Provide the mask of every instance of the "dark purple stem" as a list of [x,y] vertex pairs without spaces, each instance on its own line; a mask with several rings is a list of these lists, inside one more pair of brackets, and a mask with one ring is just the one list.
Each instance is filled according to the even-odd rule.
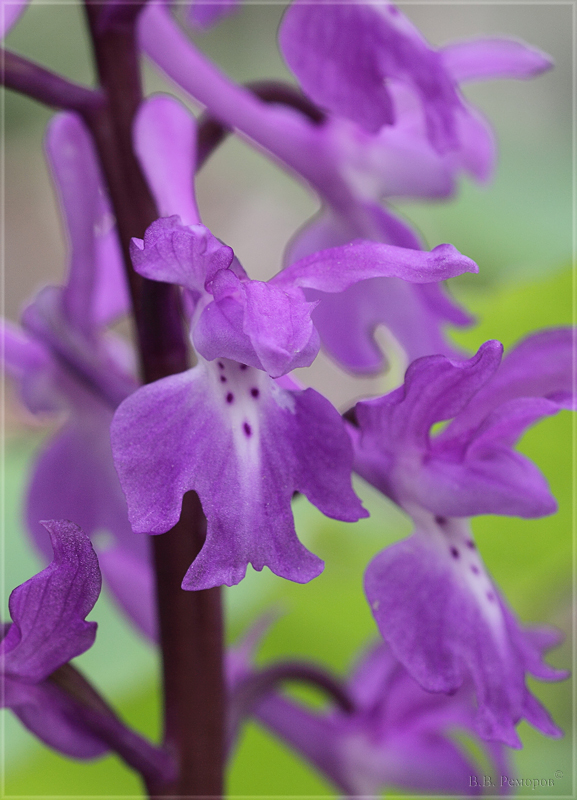
[[[170,532],[152,538],[163,667],[165,745],[174,756],[178,767],[178,776],[175,781],[158,788],[154,796],[186,797],[222,795],[224,762],[225,704],[221,594],[219,589],[187,593],[180,588],[184,574],[202,546],[205,533],[205,520],[197,496],[191,493],[185,497],[180,521]],[[113,12],[105,6],[87,2],[86,6],[100,83],[107,100],[104,109],[84,115],[94,137],[114,209],[132,293],[144,382],[150,382],[188,368],[188,358],[176,287],[143,279],[133,271],[129,255],[131,237],[142,237],[147,226],[159,215],[133,150],[132,123],[142,97],[135,25],[140,4],[117,4]]]
[[0,60],[2,79],[2,85],[26,95],[46,105],[62,109],[74,110],[82,114],[90,110],[96,110],[104,104],[104,97],[102,93],[71,82],[60,76],[10,51],[0,49]]

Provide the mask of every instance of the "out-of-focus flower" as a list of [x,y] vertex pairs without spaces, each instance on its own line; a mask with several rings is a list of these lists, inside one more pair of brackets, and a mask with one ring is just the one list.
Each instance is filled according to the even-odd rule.
[[[460,732],[474,733],[474,701],[472,688],[468,683],[451,696],[427,692],[414,680],[385,644],[375,646],[363,655],[341,691],[348,700],[348,707],[322,711],[310,709],[271,690],[270,677],[294,674],[304,680],[308,669],[321,681],[333,683],[335,679],[319,667],[302,662],[276,662],[257,669],[250,663],[254,641],[230,649],[227,659],[232,709],[246,697],[250,688],[252,713],[258,721],[282,739],[315,767],[347,797],[378,796],[386,787],[425,793],[470,795],[480,794],[481,780],[472,780],[480,768],[453,735]],[[505,747],[489,742],[485,748],[497,771],[504,774],[510,772]]]
[[152,597],[150,610],[133,601],[129,578],[141,558],[147,558],[147,539],[133,535],[128,519],[126,504],[112,461],[109,430],[115,408],[136,386],[132,357],[123,340],[107,331],[105,327],[128,309],[128,298],[115,225],[104,190],[90,135],[75,114],[57,114],[47,131],[46,149],[60,197],[70,251],[68,277],[64,286],[45,286],[22,313],[22,328],[3,322],[4,367],[19,383],[22,399],[32,413],[64,416],[64,422],[56,434],[48,439],[33,466],[26,501],[26,520],[35,543],[47,561],[52,554],[39,519],[67,518],[76,521],[89,536],[105,534],[112,538],[101,552],[101,566],[107,582],[119,603],[133,618],[152,619]]
[[6,35],[16,23],[27,7],[29,0],[0,0],[0,39],[3,39]]
[[192,0],[187,4],[186,15],[186,21],[194,28],[204,31],[211,28],[238,10],[240,4],[240,0]]
[[[514,40],[492,39],[458,43],[434,51],[400,12],[388,4],[344,5],[294,3],[288,10],[281,29],[281,48],[302,55],[304,75],[310,73],[319,93],[328,93],[335,102],[351,108],[361,104],[368,115],[382,113],[371,95],[376,92],[395,119],[371,133],[359,125],[356,109],[352,120],[333,112],[319,125],[290,108],[266,105],[248,91],[232,83],[197,51],[162,7],[150,5],[141,16],[140,36],[143,49],[167,75],[209,109],[217,119],[266,150],[309,183],[320,197],[324,207],[293,240],[284,262],[289,264],[311,253],[362,238],[419,249],[421,240],[409,226],[379,204],[386,197],[440,197],[452,195],[459,175],[464,170],[480,181],[489,178],[495,159],[493,136],[486,122],[459,96],[460,81],[498,77],[529,78],[551,67],[550,59],[535,49]],[[370,373],[382,370],[387,362],[374,338],[375,327],[386,324],[406,352],[408,361],[431,353],[458,354],[443,336],[446,324],[468,325],[472,318],[455,304],[439,285],[406,285],[393,277],[359,285],[326,300],[314,313],[315,323],[327,352],[351,372]],[[341,15],[351,16],[351,25],[342,25]],[[445,144],[440,153],[429,139]],[[389,46],[382,48],[379,39],[384,33]],[[381,63],[381,73],[372,63]]]
[[47,568],[14,590],[10,596],[9,608],[13,623],[5,625],[0,646],[0,658],[3,687],[3,705],[13,711],[29,729],[49,745],[73,757],[90,758],[105,752],[109,747],[92,734],[70,712],[69,703],[56,686],[47,680],[54,671],[92,646],[96,633],[96,623],[84,621],[100,594],[101,581],[97,558],[87,536],[75,525],[66,521],[43,522],[49,532],[54,552],[53,561]]

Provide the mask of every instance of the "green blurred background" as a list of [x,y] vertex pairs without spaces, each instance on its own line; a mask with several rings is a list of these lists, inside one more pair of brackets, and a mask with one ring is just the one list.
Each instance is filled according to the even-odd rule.
[[[507,346],[536,328],[572,322],[572,253],[571,6],[546,4],[420,4],[399,4],[435,45],[458,38],[501,33],[524,39],[554,56],[557,68],[533,82],[500,81],[468,87],[467,95],[493,122],[499,139],[499,169],[490,187],[478,187],[464,181],[458,197],[449,203],[403,203],[398,209],[419,227],[430,247],[447,240],[478,262],[481,274],[452,281],[452,291],[478,317],[479,325],[454,337],[473,352],[487,338],[499,338]],[[327,520],[302,498],[295,502],[296,527],[304,543],[327,562],[324,574],[307,586],[293,585],[266,572],[249,574],[239,586],[226,591],[228,639],[233,641],[258,613],[272,606],[284,611],[260,650],[263,661],[283,655],[311,657],[345,674],[358,649],[377,634],[362,592],[362,574],[370,558],[386,545],[410,533],[409,522],[388,501],[359,481],[357,488],[372,516],[354,526]],[[550,622],[564,630],[568,639],[549,659],[559,667],[571,667],[572,573],[572,422],[565,411],[528,432],[519,448],[537,462],[550,482],[561,509],[555,517],[532,521],[483,517],[473,521],[479,547],[496,580],[523,622]],[[318,206],[307,190],[238,140],[229,139],[202,171],[197,188],[203,221],[236,251],[252,277],[268,277],[277,271],[285,243]],[[50,113],[31,101],[6,93],[4,102],[6,231],[5,236],[5,314],[15,320],[24,301],[42,284],[61,280],[66,266],[63,237],[42,152],[42,134]],[[139,782],[114,756],[83,765],[46,751],[6,712],[1,715],[4,762],[3,796],[142,796]],[[77,662],[132,725],[154,737],[158,735],[157,655],[117,614],[105,593],[90,616],[100,624],[97,644]],[[3,619],[9,592],[41,567],[29,545],[20,519],[28,466],[51,427],[41,426],[21,409],[10,386],[6,386]],[[330,786],[269,735],[251,723],[245,731],[228,776],[230,796],[335,796]],[[197,40],[237,80],[288,76],[276,49],[275,31],[282,12],[282,5],[245,5],[240,13]],[[34,3],[7,41],[9,47],[79,81],[93,81],[80,9],[74,4]],[[533,686],[566,733],[564,740],[550,741],[521,725],[524,748],[515,757],[520,778],[554,778],[554,786],[530,792],[573,798],[572,683]],[[325,392],[339,407],[385,386],[386,378],[359,381],[343,375],[325,358],[299,377]],[[147,67],[146,78],[148,91],[166,90],[168,86]]]

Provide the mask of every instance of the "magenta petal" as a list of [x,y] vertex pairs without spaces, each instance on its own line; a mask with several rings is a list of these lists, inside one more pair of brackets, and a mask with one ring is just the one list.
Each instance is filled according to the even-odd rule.
[[28,335],[6,320],[0,319],[0,338],[2,366],[6,373],[18,381],[22,399],[28,409],[33,413],[59,411],[62,407],[62,397],[54,385],[54,377],[58,372],[58,368],[47,348],[33,337]]
[[575,331],[570,328],[559,328],[540,331],[525,338],[506,354],[499,369],[491,381],[476,394],[467,405],[466,413],[456,418],[444,432],[443,437],[455,437],[476,428],[490,413],[500,405],[516,398],[525,397],[544,397],[556,403],[563,408],[571,408],[574,390],[573,383],[573,364],[575,341]]
[[221,358],[218,362],[202,363],[194,369],[141,388],[119,407],[112,426],[112,442],[116,465],[128,502],[131,522],[135,531],[161,533],[171,528],[179,518],[183,494],[193,488],[198,494],[208,521],[207,541],[185,578],[185,589],[199,589],[226,583],[232,586],[243,578],[248,562],[259,570],[266,565],[276,574],[304,583],[319,574],[323,564],[300,544],[295,533],[290,504],[293,491],[302,491],[325,514],[352,522],[365,514],[350,485],[351,449],[340,416],[326,400],[312,390],[294,393],[284,391],[260,371]]
[[9,2],[2,2],[0,5],[0,38],[3,38],[11,30],[27,7],[29,0],[12,0]]
[[31,683],[38,683],[63,664],[84,652],[93,644],[96,633],[96,623],[84,621],[86,616],[95,604],[101,589],[101,578],[97,559],[89,540],[79,527],[68,521],[62,520],[43,523],[50,534],[54,550],[54,559],[47,568],[14,590],[10,595],[9,608],[13,622],[0,646],[4,659],[4,667],[6,675]]
[[277,287],[273,284],[256,281],[242,281],[230,270],[220,270],[208,287],[214,296],[214,302],[205,307],[194,329],[193,340],[196,348],[208,361],[220,357],[229,358],[262,369],[273,377],[278,377],[298,367],[309,366],[317,355],[320,342],[311,319],[311,312],[315,304],[307,302],[301,289],[288,286]]
[[271,283],[279,286],[289,284],[330,293],[340,292],[361,281],[379,277],[396,277],[414,283],[432,283],[468,272],[478,272],[478,267],[472,260],[461,254],[450,244],[441,244],[429,252],[368,241],[355,241],[341,247],[334,247],[306,257],[288,267],[272,279]]
[[449,458],[445,460],[433,451],[429,458],[424,459],[423,467],[405,478],[407,484],[397,487],[398,496],[407,500],[409,496],[431,512],[443,516],[465,517],[483,514],[494,514],[534,518],[553,514],[557,509],[557,505],[542,474],[529,459],[505,447],[493,446],[484,453],[469,455],[461,462],[455,462]]
[[553,61],[548,55],[537,49],[515,39],[496,38],[492,39],[480,39],[453,43],[440,50],[444,66],[457,82],[501,78],[512,78],[521,79],[534,77],[553,67]]
[[[385,358],[374,337],[376,326],[385,325],[405,351],[409,362],[424,355],[439,353],[455,357],[460,355],[445,339],[441,330],[444,324],[466,325],[471,323],[471,318],[448,297],[442,283],[415,284],[395,277],[369,279],[353,285],[339,293],[318,295],[307,289],[307,297],[321,300],[313,313],[313,321],[320,335],[323,346],[346,370],[358,373],[376,373],[386,366]],[[288,264],[330,247],[339,247],[357,236],[358,231],[330,212],[324,211],[305,226],[291,243],[287,256]],[[403,247],[419,249],[419,243],[405,226],[383,210],[375,206],[366,231],[373,230],[376,238]]]
[[443,356],[427,356],[412,363],[406,373],[404,385],[385,397],[360,402],[357,406],[357,416],[363,432],[363,437],[373,441],[384,450],[396,450],[400,445],[424,448],[428,445],[429,430],[434,423],[454,417],[465,407],[470,399],[496,371],[501,361],[502,345],[496,341],[490,341],[482,345],[477,354],[467,361],[455,362]]
[[512,747],[521,746],[514,727],[524,715],[546,735],[552,735],[552,727],[536,714],[535,702],[525,686],[525,672],[528,666],[525,644],[519,645],[522,633],[513,617],[500,600],[475,551],[468,548],[469,535],[463,523],[449,520],[444,526],[436,525],[386,549],[371,562],[365,575],[365,591],[381,633],[399,659],[424,688],[430,691],[453,692],[471,675],[475,686],[478,705],[476,727],[483,738],[500,741]]
[[385,85],[384,76],[378,69],[375,51],[379,45],[375,17],[369,8],[358,6],[339,6],[326,3],[306,4],[302,2],[293,2],[284,15],[279,32],[279,47],[289,67],[297,77],[302,87],[314,102],[334,113],[353,120],[373,134],[384,125],[394,123],[394,112],[390,95]]
[[186,15],[187,22],[193,27],[205,31],[217,24],[223,19],[237,11],[240,4],[240,0],[192,0],[188,4]]
[[173,98],[165,95],[156,95],[144,101],[138,111],[134,125],[135,149],[154,195],[160,217],[179,215],[185,225],[195,225],[201,222],[195,199],[193,177],[196,170],[196,124],[193,116],[186,108]]
[[299,80],[304,90],[317,104],[335,114],[349,118],[372,133],[395,121],[395,110],[385,81],[392,78],[409,83],[419,95],[426,119],[428,135],[434,146],[443,151],[455,146],[454,114],[460,103],[453,81],[443,65],[440,55],[430,48],[418,32],[397,8],[389,4],[372,5],[293,2],[284,15],[279,32],[279,45],[287,63]]
[[[157,613],[155,603],[155,581],[150,559],[139,556],[122,546],[115,546],[99,552],[99,560],[101,571],[107,587],[111,590],[115,600],[130,620],[146,638],[154,642],[158,641]],[[144,535],[130,533],[136,539],[143,539],[142,544],[148,552],[149,543]]]
[[144,240],[132,239],[131,256],[135,270],[145,277],[155,280],[180,285],[196,293],[203,293],[206,283],[212,281],[218,270],[227,269],[233,261],[233,251],[214,237],[204,225],[183,226],[178,215],[157,220],[149,226],[145,233]]
[[48,559],[51,553],[45,532],[39,520],[59,517],[77,520],[82,529],[91,537],[96,534],[111,533],[115,539],[136,556],[147,558],[147,542],[133,533],[129,524],[126,504],[112,460],[109,433],[113,410],[94,404],[90,408],[78,409],[53,439],[49,441],[37,459],[32,474],[27,496],[26,513],[27,524],[40,550]]
[[70,264],[67,284],[63,291],[64,308],[69,322],[78,330],[89,336],[95,324],[106,323],[127,310],[129,301],[119,242],[91,137],[78,115],[71,113],[60,113],[52,119],[46,134],[46,150],[54,175],[56,187],[59,193],[70,243]]

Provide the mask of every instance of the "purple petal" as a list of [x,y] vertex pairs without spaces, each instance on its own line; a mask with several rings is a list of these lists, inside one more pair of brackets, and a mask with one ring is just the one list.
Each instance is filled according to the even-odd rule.
[[47,444],[37,459],[32,474],[27,496],[26,517],[28,526],[41,552],[48,558],[51,553],[44,529],[38,520],[61,517],[74,519],[89,536],[105,532],[112,533],[116,540],[137,557],[147,558],[148,542],[133,533],[129,524],[126,503],[114,466],[110,445],[110,428],[113,410],[94,404],[90,407],[77,410],[59,433]]
[[205,307],[194,330],[193,340],[197,351],[209,361],[222,356],[262,369],[273,377],[278,377],[298,367],[309,366],[317,355],[320,343],[311,319],[311,312],[315,304],[306,301],[302,290],[288,286],[279,287],[259,281],[242,281],[230,270],[220,270],[209,287],[214,296],[214,302]]
[[10,0],[10,2],[2,2],[0,5],[0,38],[3,38],[11,29],[16,23],[26,8],[29,0]]
[[480,39],[453,43],[442,48],[440,52],[444,66],[456,81],[462,81],[504,78],[526,79],[534,77],[550,69],[554,65],[551,57],[537,49],[515,39]]
[[483,452],[468,454],[462,462],[455,462],[451,458],[443,459],[434,450],[429,457],[424,459],[422,466],[413,466],[412,471],[397,480],[395,484],[397,495],[406,506],[408,502],[416,502],[433,513],[443,516],[467,517],[483,514],[493,514],[535,518],[555,513],[557,505],[543,476],[536,466],[525,457],[505,447],[492,446]]
[[387,548],[372,561],[365,576],[365,591],[381,633],[395,654],[417,681],[428,691],[454,692],[469,675],[474,682],[478,706],[476,725],[482,738],[500,741],[512,747],[521,746],[514,727],[524,715],[546,735],[553,735],[551,726],[538,717],[534,702],[525,685],[527,662],[525,646],[518,646],[522,634],[513,617],[501,601],[476,552],[468,543],[472,541],[466,523],[456,520],[444,520],[442,524],[429,522],[427,530],[419,531],[407,540]]
[[452,418],[464,408],[470,399],[494,374],[501,362],[502,346],[498,341],[490,341],[482,345],[477,354],[467,361],[455,362],[443,356],[430,356],[419,359],[411,364],[406,373],[404,386],[384,397],[357,403],[357,417],[365,438],[379,443],[383,450],[395,450],[401,445],[419,448],[424,452],[427,447],[430,427],[436,422]]
[[118,363],[119,352],[126,353],[126,348],[119,347],[121,340],[111,334],[107,338],[95,335],[94,328],[87,336],[69,323],[63,310],[64,294],[62,287],[46,286],[37,295],[34,300],[22,313],[22,327],[31,337],[42,343],[51,356],[56,369],[51,377],[57,392],[66,405],[74,404],[76,398],[81,395],[83,404],[92,405],[97,397],[101,403],[107,404],[113,408],[136,387],[135,380],[126,369],[126,357],[121,360],[125,363]]
[[[386,361],[374,337],[377,326],[384,324],[405,350],[408,361],[433,353],[441,353],[455,357],[461,355],[444,339],[441,326],[448,321],[458,325],[470,324],[472,320],[445,293],[441,283],[412,284],[397,278],[373,278],[351,286],[342,293],[317,295],[313,290],[307,290],[307,297],[322,300],[313,313],[313,321],[321,337],[322,344],[329,354],[348,370],[361,373],[375,373],[385,369]],[[292,242],[288,254],[288,263],[329,247],[337,247],[355,238],[354,228],[330,212],[326,211],[308,223]],[[372,215],[377,239],[393,241],[397,246],[419,248],[418,242],[409,240],[402,230],[398,232],[388,224],[392,218],[379,208],[380,213]]]
[[258,571],[266,564],[276,574],[304,583],[319,574],[323,564],[300,544],[295,533],[290,504],[293,491],[302,491],[324,514],[353,522],[365,513],[350,486],[351,451],[341,418],[328,402],[312,390],[294,393],[284,391],[260,371],[220,358],[218,362],[202,363],[192,370],[143,387],[120,406],[112,425],[112,441],[116,465],[128,502],[130,519],[135,531],[161,533],[171,528],[180,516],[182,497],[191,488],[198,493],[208,521],[207,541],[183,582],[187,590],[240,582],[250,561]]
[[160,217],[179,215],[184,225],[196,225],[201,223],[194,193],[193,179],[196,169],[196,126],[194,118],[188,110],[172,97],[161,95],[156,95],[144,101],[140,107],[135,120],[134,127],[135,149],[156,201]]
[[191,0],[188,5],[186,16],[187,22],[193,27],[205,31],[211,28],[217,24],[223,19],[237,11],[240,4],[240,0]]
[[189,227],[182,225],[179,216],[174,216],[164,219],[160,219],[151,224],[145,233],[144,240],[132,239],[131,254],[134,267],[137,272],[147,278],[183,286],[197,295],[204,292],[206,284],[213,280],[218,270],[229,268],[233,259],[233,251],[215,238],[204,225],[196,225]]
[[428,134],[434,146],[443,151],[456,145],[454,115],[460,104],[453,82],[443,65],[440,55],[431,49],[407,19],[393,5],[367,6],[359,4],[337,5],[327,2],[315,3],[293,2],[285,14],[279,32],[279,44],[286,61],[299,80],[304,90],[316,103],[334,113],[349,118],[372,133],[396,121],[391,97],[384,82],[391,78],[409,83],[419,95],[427,121]]
[[306,257],[288,267],[272,279],[271,283],[278,285],[293,285],[331,293],[340,292],[361,281],[379,277],[396,277],[414,283],[431,283],[468,272],[478,272],[478,267],[472,260],[461,254],[450,244],[441,244],[428,252],[368,241],[355,241],[341,247],[334,247]]
[[544,330],[527,337],[506,354],[498,371],[491,381],[470,400],[464,413],[458,416],[448,427],[443,436],[450,437],[461,436],[464,432],[476,429],[489,414],[500,405],[518,397],[544,397],[556,403],[561,407],[570,407],[574,389],[573,384],[574,330],[570,328]]
[[46,347],[6,320],[0,319],[0,337],[2,365],[6,372],[19,382],[22,399],[27,408],[33,413],[59,411],[62,407],[62,397],[54,385],[54,377],[58,372],[58,368]]
[[128,294],[119,243],[91,137],[78,115],[69,113],[55,115],[48,128],[45,145],[59,194],[70,242],[70,263],[68,280],[63,295],[65,313],[71,324],[87,336],[95,325],[105,323],[125,312],[129,306]]
[[460,145],[458,154],[448,154],[447,160],[453,164],[452,168],[455,174],[461,168],[475,180],[481,183],[485,183],[490,180],[495,169],[497,158],[497,147],[496,138],[491,126],[477,110],[469,106],[464,112],[458,115],[457,120],[458,134]]
[[58,667],[84,652],[93,644],[96,633],[96,623],[84,621],[86,616],[95,604],[101,589],[101,578],[97,559],[89,539],[79,527],[67,520],[45,522],[45,526],[50,535],[54,550],[54,559],[47,568],[14,590],[10,595],[9,608],[13,623],[1,645],[6,675],[31,683],[38,683]]
[[[101,571],[107,586],[111,591],[115,600],[129,619],[145,637],[154,642],[158,641],[158,628],[155,601],[155,589],[154,576],[149,558],[139,557],[125,547],[115,546],[99,552],[99,560]],[[134,539],[146,539],[141,544],[148,545],[147,537],[137,534],[132,534]]]
[[36,684],[27,684],[8,678],[3,678],[3,705],[13,711],[27,729],[50,747],[72,758],[91,759],[101,755],[109,750],[109,746],[87,729],[72,711],[72,702],[53,684],[47,681]]

